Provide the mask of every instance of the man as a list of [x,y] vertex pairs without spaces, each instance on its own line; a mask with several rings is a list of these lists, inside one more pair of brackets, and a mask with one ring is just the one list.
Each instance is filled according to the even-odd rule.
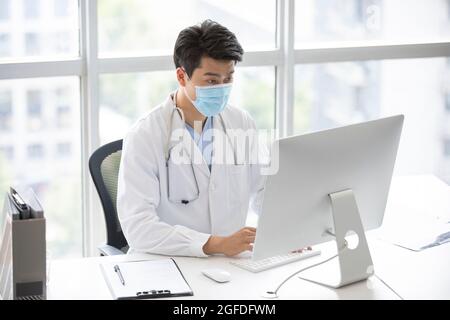
[[[174,60],[179,88],[168,96],[166,100],[135,124],[124,139],[118,184],[117,209],[122,229],[132,251],[162,254],[204,257],[213,254],[235,255],[247,250],[252,250],[256,229],[244,226],[249,210],[260,211],[264,181],[257,164],[243,163],[236,160],[236,145],[233,149],[234,161],[225,163],[218,161],[221,145],[209,134],[215,130],[224,134],[233,130],[255,130],[255,123],[246,111],[227,105],[232,83],[235,65],[242,60],[243,50],[233,33],[216,22],[207,20],[202,23],[182,30],[177,38],[174,51]],[[180,157],[180,149],[176,150],[172,142],[174,133],[181,133],[182,141],[177,144],[186,155]]]

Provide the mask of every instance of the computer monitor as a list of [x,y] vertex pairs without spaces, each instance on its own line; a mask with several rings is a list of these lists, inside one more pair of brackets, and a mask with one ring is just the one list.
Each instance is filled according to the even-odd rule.
[[336,287],[365,279],[373,273],[373,266],[366,240],[364,231],[379,227],[382,223],[404,119],[403,115],[390,117],[312,133],[279,139],[276,143],[279,154],[279,168],[277,173],[267,178],[262,209],[258,222],[256,237],[253,249],[253,259],[257,260],[289,252],[306,246],[318,244],[335,239],[339,250],[346,245],[345,237],[350,232],[357,234],[359,241],[358,247],[339,254],[340,273],[332,279],[307,279],[312,281]]

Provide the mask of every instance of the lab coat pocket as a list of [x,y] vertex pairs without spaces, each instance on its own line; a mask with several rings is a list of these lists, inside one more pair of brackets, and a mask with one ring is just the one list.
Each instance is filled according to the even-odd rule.
[[169,158],[167,169],[168,173],[167,177],[168,181],[168,197],[171,202],[186,204],[198,198],[199,194],[198,186],[194,170],[195,170],[194,166],[189,162],[185,161],[181,163],[175,163]]

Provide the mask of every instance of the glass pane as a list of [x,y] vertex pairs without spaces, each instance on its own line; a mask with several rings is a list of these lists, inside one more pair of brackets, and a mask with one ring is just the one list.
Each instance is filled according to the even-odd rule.
[[235,75],[233,89],[230,101],[231,104],[246,109],[256,122],[256,124],[259,129],[273,129],[275,122],[275,67],[237,67]]
[[399,41],[403,42],[414,41],[448,41],[450,37],[450,0],[397,0],[393,1],[371,0],[303,0],[295,2],[295,38],[297,47],[319,42],[364,41]]
[[64,56],[66,57],[79,55],[79,31],[78,0],[26,0],[20,1],[4,0],[0,0],[0,59],[23,58],[23,57]]
[[275,48],[276,12],[276,0],[249,0],[245,1],[235,0],[222,1],[218,0],[187,0],[183,1],[173,0],[160,1],[154,0],[98,0],[99,28],[99,45],[100,53],[157,54],[162,51],[166,54],[172,52],[177,36],[181,30],[209,18],[222,24],[235,33],[245,51],[261,48]]
[[114,74],[100,75],[100,110],[99,121],[100,139],[102,144],[123,138],[132,124],[140,117],[144,115],[165,100],[168,94],[176,89],[178,84],[176,78],[175,71],[158,71],[160,72],[140,73]]
[[405,114],[405,121],[395,169],[395,174],[433,174],[450,183],[450,157],[448,149],[450,134],[450,111],[447,105],[450,93],[450,58],[432,58],[428,59],[415,59],[336,63],[296,66],[295,75],[296,84],[294,118],[295,133],[303,133],[377,118],[397,114]]
[[10,4],[11,0],[0,0],[0,21],[8,19],[10,15]]
[[[115,140],[123,138],[132,124],[139,118],[164,101],[170,92],[178,88],[175,71],[160,71],[162,72],[101,75],[100,80],[100,136],[102,144]],[[230,103],[248,110],[260,128],[273,128],[274,123],[275,89],[275,71],[273,67],[237,67],[234,79],[234,83]]]
[[3,208],[4,195],[10,185],[30,186],[35,191],[43,206],[47,225],[47,246],[52,258],[69,257],[82,257],[81,176],[81,160],[80,96],[79,78],[75,77],[16,80],[0,80],[0,196],[0,207]]

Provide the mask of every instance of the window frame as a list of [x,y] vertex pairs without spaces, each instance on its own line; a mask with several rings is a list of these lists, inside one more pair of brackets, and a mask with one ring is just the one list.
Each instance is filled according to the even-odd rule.
[[[78,76],[81,83],[81,149],[82,172],[82,222],[83,256],[92,256],[97,254],[96,244],[103,242],[105,238],[104,233],[98,232],[104,224],[102,209],[88,170],[89,155],[100,146],[99,127],[99,76],[104,74],[161,71],[173,70],[172,55],[125,57],[99,57],[98,46],[98,25],[97,0],[78,0],[80,31],[80,51],[78,57],[33,60],[22,58],[0,62],[0,80],[51,77]],[[246,52],[243,61],[238,65],[243,67],[274,66],[276,71],[275,84],[275,120],[274,127],[278,130],[280,138],[293,134],[294,84],[294,69],[296,65],[334,62],[443,57],[450,57],[450,42],[378,43],[357,42],[338,46],[330,46],[295,48],[294,24],[295,20],[295,0],[276,0],[276,48],[271,50]]]

